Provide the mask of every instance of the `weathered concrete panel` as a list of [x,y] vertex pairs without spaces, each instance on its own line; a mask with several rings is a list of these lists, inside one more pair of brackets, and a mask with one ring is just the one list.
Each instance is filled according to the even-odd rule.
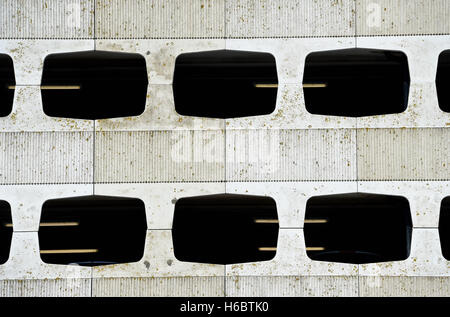
[[449,145],[450,133],[450,129],[444,128],[434,128],[424,129],[357,129],[358,156],[358,180],[450,180],[450,149]]
[[372,297],[450,297],[450,277],[445,277],[423,276],[418,277],[404,276],[372,276],[370,277],[360,277],[360,296],[365,297],[367,296]]
[[239,0],[237,1],[227,1],[226,20],[226,37],[231,38],[278,37],[353,36],[355,33],[355,4],[354,0],[331,0],[327,1],[301,0],[288,1],[278,0],[263,1],[253,0]]
[[194,1],[176,0],[167,1],[161,0],[97,0],[96,11],[96,37],[101,39],[108,38],[118,39],[137,38],[223,38],[225,34],[225,0],[192,0]]
[[353,297],[358,296],[358,277],[352,276],[241,276],[237,277],[226,277],[226,296],[235,297],[282,297],[286,296],[293,297]]
[[224,157],[225,139],[223,130],[213,130],[209,131],[197,130],[175,130],[171,131],[136,131],[96,132],[95,141],[95,183],[146,182],[219,182],[225,179]]
[[356,28],[357,35],[392,35],[441,34],[450,34],[450,24],[448,17],[450,14],[450,2],[446,0],[356,0],[357,23]]
[[220,297],[224,296],[224,277],[196,277],[186,276],[184,277],[153,277],[131,278],[94,278],[92,281],[92,287],[93,291],[92,296],[97,297]]
[[5,132],[0,134],[0,184],[47,184],[82,183],[92,183],[93,179],[93,132]]
[[3,0],[0,5],[0,38],[3,39],[37,39],[41,38],[50,39],[79,39],[94,38],[94,0],[53,0],[49,1],[43,0]]
[[73,278],[67,279],[42,279],[8,280],[0,280],[0,297],[91,297],[91,278],[83,279]]
[[342,181],[356,180],[356,133],[354,129],[294,130],[267,130],[226,130],[226,137],[227,148],[226,153],[226,165],[227,181]]

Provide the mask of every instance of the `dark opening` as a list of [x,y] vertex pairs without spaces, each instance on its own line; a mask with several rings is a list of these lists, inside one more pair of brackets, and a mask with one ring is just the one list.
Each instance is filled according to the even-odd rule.
[[358,264],[405,260],[409,257],[412,229],[412,224],[408,199],[404,197],[361,193],[344,194],[312,197],[307,201],[304,230],[307,255],[312,260]]
[[442,254],[445,259],[450,261],[450,195],[442,200],[441,205],[439,225],[439,232]]
[[48,200],[43,205],[39,231],[39,239],[41,258],[45,263],[62,264],[76,263],[85,266],[93,266],[120,263],[136,262],[143,258],[147,226],[144,203],[140,199],[119,197],[99,196],[84,196],[69,198]]
[[172,232],[175,257],[180,261],[219,264],[227,264],[262,261],[273,259],[276,253],[279,226],[275,201],[269,197],[228,194],[219,194],[204,196],[182,198],[176,201]]
[[376,115],[400,113],[407,109],[410,79],[407,58],[404,52],[357,48],[317,52],[310,53],[306,59],[303,86],[306,108],[309,113],[322,115],[357,117]]
[[173,86],[175,109],[180,115],[219,118],[230,118],[271,114],[276,109],[276,102],[278,82],[275,59],[273,55],[267,53],[226,50],[216,50],[203,52],[182,54],[177,57],[173,81]]
[[13,103],[15,88],[15,76],[14,71],[13,62],[12,58],[8,55],[4,54],[0,54],[0,117],[8,116],[11,112],[13,107]]
[[8,202],[0,199],[0,265],[6,263],[8,260],[10,252],[13,229],[12,223],[11,208]]
[[438,60],[438,63],[436,79],[436,85],[439,105],[440,109],[445,112],[450,112],[450,93],[449,89],[450,85],[450,50],[446,50],[441,53]]
[[145,58],[140,54],[102,51],[86,51],[82,52],[51,54],[44,59],[44,67],[41,85],[41,91],[44,111],[47,116],[84,119],[99,119],[142,115],[145,109],[148,81]]

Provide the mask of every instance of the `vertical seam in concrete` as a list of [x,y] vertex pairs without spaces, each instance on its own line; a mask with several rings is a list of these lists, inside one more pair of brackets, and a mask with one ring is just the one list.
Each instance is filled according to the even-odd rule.
[[[226,19],[227,13],[227,0],[224,0],[224,34],[225,44],[226,44],[227,34],[227,23]],[[225,45],[225,50],[226,48],[226,47]]]
[[354,0],[354,11],[355,19],[354,17],[355,33],[355,49],[357,46],[357,1],[359,0]]
[[224,296],[222,297],[227,297],[226,290],[226,265],[224,265]]
[[[93,195],[95,195],[95,161],[96,151],[95,147],[96,139],[96,120],[93,120],[93,140],[92,167],[92,171]],[[96,6],[97,0],[93,0],[94,4],[94,9],[93,7],[94,12],[93,17],[93,25],[94,45],[94,52],[96,49],[96,40],[97,42],[96,33]],[[90,289],[90,296],[92,299],[93,295],[93,268],[91,268]]]
[[93,191],[93,195],[95,195],[95,163],[96,149],[95,145],[96,141],[96,120],[92,120],[94,121],[93,126],[93,147],[92,160],[93,158],[92,167],[92,177]]
[[[358,164],[358,117],[356,117],[355,124],[355,164],[356,172],[355,170],[356,176],[356,187],[358,193],[359,191],[359,185]],[[354,13],[355,17],[354,21],[355,25],[355,48],[357,48],[357,1],[359,0],[354,0]],[[358,297],[359,295],[359,265],[358,267]]]

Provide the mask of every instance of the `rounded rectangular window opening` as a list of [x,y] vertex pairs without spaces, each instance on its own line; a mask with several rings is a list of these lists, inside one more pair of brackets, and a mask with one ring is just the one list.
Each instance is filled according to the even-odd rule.
[[147,227],[144,203],[140,199],[119,197],[101,196],[95,195],[48,200],[43,204],[39,230],[38,232],[41,258],[45,263],[58,264],[76,264],[84,266],[95,266],[112,264],[136,262],[142,259],[144,252]]
[[12,113],[15,88],[16,83],[15,78],[13,62],[12,58],[6,54],[0,54],[0,117],[5,117]]
[[304,228],[304,233],[307,255],[311,260],[359,264],[404,260],[409,257],[412,231],[412,224],[408,200],[405,197],[362,193],[345,194],[318,196],[312,197],[307,201]]
[[175,256],[179,261],[215,264],[229,264],[272,260],[276,254],[279,227],[276,204],[274,200],[269,197],[232,194],[218,194],[212,195],[182,198],[176,201],[172,232],[174,251]]
[[446,260],[450,261],[450,196],[443,198],[441,204],[439,224],[439,232],[441,248],[443,256]]
[[0,265],[1,265],[7,262],[9,258],[11,246],[12,237],[13,233],[13,226],[12,221],[11,208],[8,202],[0,199]]
[[173,81],[173,88],[175,107],[176,112],[181,115],[224,119],[251,116],[267,115],[275,111],[278,86],[278,81],[275,58],[269,53],[227,50],[210,51],[180,54],[176,59]]
[[436,80],[436,86],[439,106],[442,111],[446,112],[450,112],[450,92],[448,88],[450,87],[450,50],[444,50],[439,56],[437,69]]
[[403,52],[360,48],[314,52],[306,57],[304,72],[303,87],[306,109],[311,114],[334,116],[358,117],[400,113],[407,110],[410,80],[407,57]]
[[121,117],[138,116],[144,112],[147,98],[148,80],[145,58],[141,54],[132,53],[101,51],[78,52],[51,54],[45,58],[41,86],[41,93],[44,113],[48,116],[81,119],[101,119]]

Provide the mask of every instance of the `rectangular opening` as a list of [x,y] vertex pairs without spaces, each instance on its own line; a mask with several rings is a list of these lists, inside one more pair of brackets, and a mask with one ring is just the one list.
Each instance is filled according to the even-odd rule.
[[175,109],[180,115],[217,118],[231,118],[264,115],[272,113],[276,107],[278,80],[275,60],[274,56],[268,53],[238,51],[232,50],[211,51],[181,54],[176,58],[173,86]]
[[40,257],[45,263],[62,264],[76,264],[86,266],[93,266],[122,263],[137,262],[143,257],[147,227],[144,203],[140,199],[104,196],[84,196],[78,197],[48,200],[43,204],[39,230]]
[[135,116],[144,113],[147,97],[148,79],[145,59],[142,55],[133,53],[98,51],[86,51],[81,52],[50,54],[45,58],[41,86],[42,101],[45,114],[52,117],[59,117],[83,119],[99,119]]
[[266,261],[275,258],[279,227],[275,200],[269,197],[231,194],[212,195],[182,198],[176,201],[172,232],[175,256],[179,261],[219,264],[228,264],[249,262]]
[[304,232],[307,255],[311,260],[358,264],[405,260],[409,257],[412,229],[412,224],[408,200],[405,197],[362,193],[351,193],[345,194],[318,196],[312,197],[307,201],[304,228]]
[[306,57],[303,82],[303,88],[306,108],[309,113],[321,115],[356,117],[400,113],[407,109],[410,79],[407,58],[404,52],[358,48],[313,52]]

